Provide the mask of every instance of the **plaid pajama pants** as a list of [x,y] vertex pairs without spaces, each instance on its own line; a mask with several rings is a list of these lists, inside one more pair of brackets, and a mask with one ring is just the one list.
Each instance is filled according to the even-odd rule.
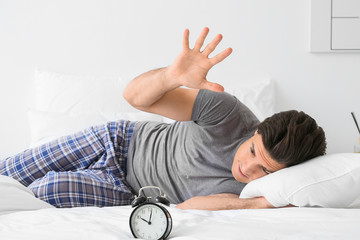
[[104,206],[109,206],[126,205],[130,204],[134,197],[131,187],[125,182],[126,172],[126,163],[129,143],[133,132],[134,124],[132,121],[120,121],[112,122],[102,125],[91,127],[75,134],[60,138],[51,142],[23,152],[7,159],[0,161],[0,174],[10,176],[29,188],[34,192],[35,196],[57,207]]

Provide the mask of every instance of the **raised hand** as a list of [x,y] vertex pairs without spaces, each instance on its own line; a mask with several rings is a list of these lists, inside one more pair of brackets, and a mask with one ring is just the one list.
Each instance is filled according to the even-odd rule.
[[189,49],[189,31],[187,28],[184,32],[183,37],[183,47],[182,51],[179,56],[175,59],[174,63],[168,68],[168,73],[170,78],[175,78],[178,84],[184,86],[191,88],[198,89],[206,89],[214,91],[221,92],[225,90],[220,84],[209,82],[206,78],[207,74],[212,67],[222,61],[231,54],[232,50],[231,48],[228,48],[223,51],[210,59],[209,56],[216,48],[222,39],[222,35],[218,34],[204,49],[202,52],[201,49],[209,32],[209,28],[204,28],[201,33],[197,40],[193,49]]
[[[213,57],[209,58],[209,56],[216,48],[222,39],[222,35],[218,34],[202,51],[201,49],[209,32],[209,28],[204,28],[197,40],[194,47],[190,50],[189,43],[189,29],[185,30],[183,36],[183,47],[181,52],[172,65],[162,68],[152,70],[142,74],[137,77],[130,82],[123,93],[124,98],[133,106],[140,110],[157,114],[179,121],[187,121],[191,120],[192,109],[199,89],[207,89],[213,91],[221,92],[225,89],[219,84],[207,81],[206,77],[210,69],[215,65],[222,61],[231,54],[232,49],[228,48]],[[182,85],[191,89],[180,88]]]

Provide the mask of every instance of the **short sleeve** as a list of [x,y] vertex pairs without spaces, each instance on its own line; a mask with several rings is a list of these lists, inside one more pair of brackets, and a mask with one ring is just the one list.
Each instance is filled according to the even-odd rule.
[[220,93],[202,89],[199,92],[195,100],[192,112],[192,116],[191,119],[199,125],[216,125],[228,116],[233,110],[236,105],[237,99],[233,96],[225,92]]

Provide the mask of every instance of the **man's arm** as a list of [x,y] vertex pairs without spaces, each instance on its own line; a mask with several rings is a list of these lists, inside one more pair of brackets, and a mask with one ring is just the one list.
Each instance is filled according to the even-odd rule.
[[[139,76],[130,82],[123,93],[124,98],[133,106],[138,109],[149,112],[154,113],[180,121],[190,120],[193,105],[199,89],[207,89],[220,92],[223,91],[223,87],[216,83],[208,82],[206,78],[208,72],[213,66],[222,61],[232,53],[231,48],[226,49],[210,59],[209,56],[215,49],[223,37],[219,34],[201,51],[204,42],[209,30],[208,28],[204,28],[196,42],[193,49],[189,49],[189,31],[186,29],[183,36],[183,48],[180,54],[175,60],[173,64],[167,67],[150,71]],[[182,85],[191,89],[180,88]]]
[[157,114],[179,121],[186,121],[191,119],[192,109],[199,89],[189,89],[181,88],[173,83],[175,79],[167,74],[168,68],[162,68],[160,69],[152,70],[139,76],[130,82],[123,93],[124,98],[134,107],[140,110]]
[[205,196],[200,196],[194,197],[185,201],[175,206],[181,209],[194,209],[215,211],[216,210],[221,210],[244,209],[251,209],[270,208],[274,207],[263,197],[244,199],[239,198],[239,196],[234,194],[219,194],[215,195]]

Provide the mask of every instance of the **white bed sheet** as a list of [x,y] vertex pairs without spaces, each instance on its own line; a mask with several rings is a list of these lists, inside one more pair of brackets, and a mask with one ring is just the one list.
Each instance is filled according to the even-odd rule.
[[[254,210],[205,211],[193,210],[181,210],[172,206],[168,208],[173,218],[173,230],[168,239],[181,240],[212,239],[325,239],[360,239],[360,209],[301,208],[266,209]],[[50,208],[31,211],[21,211],[0,216],[0,239],[9,240],[22,239],[51,240],[65,240],[72,239],[83,240],[133,239],[128,223],[128,218],[132,210],[130,206],[114,207],[100,208],[94,207],[63,209]]]

